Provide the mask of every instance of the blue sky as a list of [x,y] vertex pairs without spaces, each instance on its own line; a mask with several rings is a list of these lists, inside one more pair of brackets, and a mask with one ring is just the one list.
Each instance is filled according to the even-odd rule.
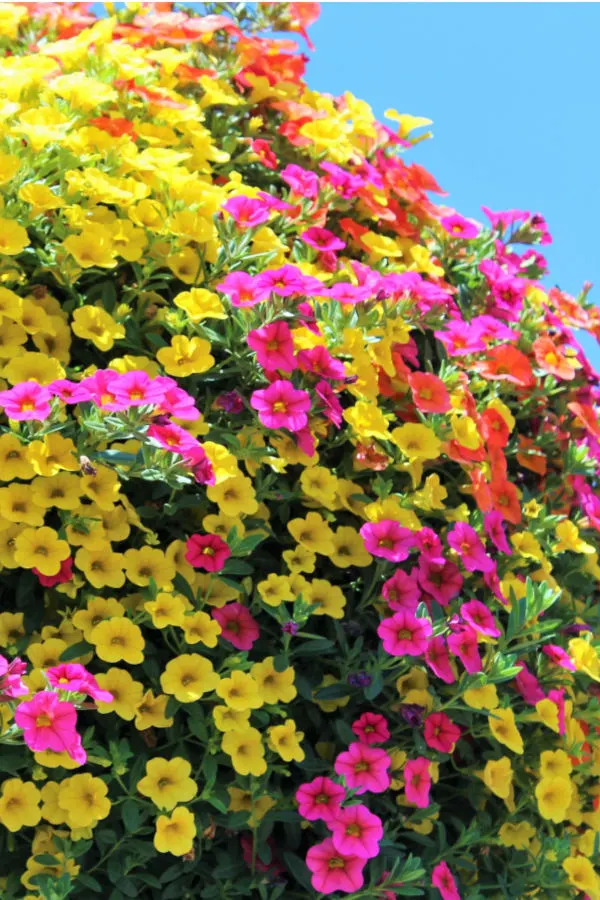
[[[324,3],[320,19],[309,30],[316,48],[306,71],[310,87],[337,95],[347,90],[370,103],[378,119],[388,107],[433,119],[434,139],[421,143],[408,155],[429,169],[449,195],[444,201],[464,214],[482,219],[481,204],[495,209],[520,208],[540,212],[547,218],[555,243],[542,249],[550,264],[549,282],[575,295],[586,280],[596,283],[591,297],[600,304],[600,257],[597,234],[600,217],[600,177],[598,170],[600,56],[597,45],[600,5],[593,3]],[[584,342],[592,361],[600,365],[600,350],[592,339]]]

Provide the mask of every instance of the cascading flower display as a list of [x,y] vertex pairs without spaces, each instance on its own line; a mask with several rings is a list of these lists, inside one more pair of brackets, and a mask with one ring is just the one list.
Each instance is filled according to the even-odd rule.
[[598,596],[600,577],[600,379],[577,340],[581,331],[600,341],[600,312],[587,297],[544,286],[549,229],[539,212],[483,210],[478,222],[444,204],[444,191],[414,157],[428,120],[387,110],[384,124],[351,92],[336,98],[310,89],[301,39],[319,12],[318,3],[195,4],[135,3],[96,16],[89,3],[4,3],[0,9],[0,895],[5,900],[240,898],[357,898],[600,898],[600,652]]

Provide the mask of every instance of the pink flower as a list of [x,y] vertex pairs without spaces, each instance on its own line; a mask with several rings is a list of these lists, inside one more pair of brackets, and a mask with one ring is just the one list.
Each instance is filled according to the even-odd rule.
[[360,857],[345,855],[336,850],[332,838],[326,838],[325,840],[309,849],[306,858],[306,864],[312,874],[311,883],[315,891],[325,894],[330,894],[339,891],[346,893],[351,893],[360,889],[364,883],[363,870],[365,859]]
[[48,417],[51,412],[50,402],[51,396],[49,389],[34,381],[22,382],[7,390],[0,392],[0,406],[4,407],[7,417],[16,421],[33,420],[42,420]]
[[371,744],[386,741],[390,738],[390,733],[386,719],[381,714],[369,712],[364,712],[352,725],[352,730],[357,736],[362,743]]
[[449,356],[463,356],[485,351],[487,346],[481,336],[481,329],[477,327],[474,328],[465,322],[461,320],[459,321],[450,321],[446,326],[445,331],[438,331],[434,332],[436,338],[443,343]]
[[290,164],[280,171],[281,178],[288,184],[293,194],[310,199],[316,199],[319,189],[319,183],[318,176],[313,172],[306,170],[295,164]]
[[424,739],[429,748],[435,749],[443,753],[452,753],[456,743],[460,737],[461,733],[461,729],[453,723],[449,717],[443,712],[437,712],[427,716],[424,722]]
[[195,447],[189,449],[185,455],[185,463],[191,467],[196,482],[207,485],[214,485],[217,481],[212,463],[203,446],[198,442]]
[[222,631],[220,636],[228,641],[238,650],[250,650],[259,636],[259,626],[247,608],[238,602],[233,602],[212,611],[212,616],[221,627]]
[[270,209],[262,200],[251,198],[243,195],[230,198],[223,204],[222,208],[230,214],[238,226],[245,228],[257,227],[267,222],[270,216]]
[[296,368],[293,339],[289,326],[284,321],[277,321],[267,324],[261,328],[250,331],[247,337],[247,343],[255,351],[258,362],[265,369],[269,371],[281,370],[288,372]]
[[217,289],[228,296],[233,306],[238,307],[251,307],[268,298],[269,291],[258,285],[257,280],[252,276],[243,272],[232,272],[227,275],[223,281],[216,285]]
[[426,618],[418,618],[406,610],[402,609],[389,618],[384,619],[378,627],[377,632],[383,643],[384,650],[392,656],[418,656],[424,653],[432,633],[432,626],[430,620]]
[[499,637],[502,633],[497,626],[493,615],[486,605],[480,601],[474,599],[463,604],[460,609],[460,613],[462,617],[476,632],[493,637]]
[[374,556],[381,557],[394,562],[400,562],[407,559],[411,549],[417,544],[414,532],[407,528],[403,527],[397,522],[393,520],[382,520],[378,522],[364,524],[360,529],[360,533],[363,538],[366,550]]
[[482,664],[480,656],[479,657],[477,634],[471,627],[467,627],[459,628],[456,632],[449,634],[447,640],[450,651],[459,658],[468,673],[473,674],[482,671]]
[[87,671],[83,665],[75,663],[64,663],[57,666],[51,667],[46,670],[46,676],[51,686],[63,691],[87,694],[95,700],[108,703],[112,702],[113,696],[107,691],[101,689],[93,675]]
[[43,691],[36,694],[32,700],[22,702],[15,710],[14,721],[23,730],[25,743],[32,751],[52,750],[58,752],[66,751],[73,759],[81,763],[86,761],[87,756],[81,744],[81,740],[76,730],[77,717],[75,707],[71,703],[59,700],[58,695],[49,691]]
[[464,580],[458,568],[454,563],[447,561],[442,564],[432,562],[426,557],[421,557],[417,571],[417,575],[420,586],[442,606],[448,606],[452,599],[460,593]]
[[300,270],[293,265],[287,264],[277,269],[269,269],[259,274],[256,278],[256,285],[261,291],[265,291],[267,295],[274,293],[281,297],[285,297],[307,293],[306,288],[306,278]]
[[310,821],[321,819],[328,821],[337,814],[345,797],[345,792],[344,788],[325,776],[320,776],[300,786],[295,796],[299,806],[298,812],[304,818]]
[[428,808],[430,801],[431,775],[430,774],[430,760],[424,757],[417,757],[416,759],[407,761],[404,767],[404,776],[406,800],[419,808]]
[[61,561],[59,571],[54,575],[50,576],[42,574],[37,568],[33,567],[31,571],[36,575],[40,584],[45,587],[52,587],[58,584],[66,583],[72,579],[73,575],[73,561],[72,557],[68,557]]
[[116,379],[118,379],[118,373],[109,369],[104,370],[98,370],[91,376],[84,378],[81,383],[84,388],[90,392],[93,402],[98,406],[105,410],[112,411],[121,411],[128,408],[128,403],[117,399],[114,388]]
[[345,248],[346,243],[327,229],[316,226],[312,226],[300,234],[300,238],[308,245],[320,251],[337,251]]
[[521,666],[521,671],[515,676],[515,688],[527,704],[534,707],[539,701],[545,699],[545,694],[536,676],[528,670],[526,663],[519,659],[515,665]]
[[571,671],[576,671],[576,667],[575,665],[566,651],[558,645],[549,644],[542,647],[542,652],[556,665]]
[[440,220],[441,225],[452,237],[464,240],[468,240],[476,238],[479,233],[479,229],[474,223],[458,214],[454,214],[445,217]]
[[333,766],[337,774],[343,776],[348,787],[355,790],[357,794],[362,794],[368,791],[375,793],[381,793],[388,789],[390,782],[389,770],[391,763],[390,757],[384,750],[361,743],[355,742],[350,744],[347,750],[339,754]]
[[319,167],[329,173],[323,180],[328,183],[345,199],[351,199],[365,184],[365,180],[362,176],[353,175],[334,163],[328,162],[322,162]]
[[325,346],[319,345],[311,349],[298,351],[298,362],[301,370],[314,374],[321,378],[327,378],[335,380],[342,380],[345,376],[345,368],[344,363],[333,358]]
[[315,392],[323,403],[323,414],[338,430],[341,425],[343,418],[343,410],[341,404],[331,386],[325,381],[319,381],[315,386]]
[[70,404],[75,404],[89,401],[91,398],[90,392],[80,384],[71,381],[67,379],[59,379],[51,383],[48,387],[51,393],[56,396],[65,403]]
[[373,297],[374,292],[371,288],[364,286],[356,286],[347,282],[338,282],[331,287],[328,296],[343,304],[354,305]]
[[404,610],[410,613],[415,613],[421,596],[421,590],[418,585],[416,577],[416,571],[411,572],[410,574],[398,569],[391,578],[387,579],[382,586],[382,594],[389,608],[395,611],[399,611]]
[[408,375],[408,381],[412,392],[414,405],[422,412],[429,413],[445,413],[451,409],[451,403],[448,391],[443,381],[437,376],[429,373],[415,372]]
[[476,532],[471,526],[463,522],[457,522],[447,536],[448,544],[458,553],[465,568],[469,571],[490,571],[494,566],[494,562],[486,553],[484,546]]
[[501,552],[510,555],[512,552],[507,540],[503,525],[505,519],[500,512],[493,510],[484,515],[484,526],[486,533],[496,548]]
[[446,562],[441,541],[439,537],[433,529],[425,527],[416,533],[416,539],[417,547],[420,551],[422,555],[426,557],[430,563],[434,563],[442,565]]
[[308,412],[312,403],[309,395],[306,391],[295,389],[289,381],[281,380],[276,380],[268,388],[255,391],[251,394],[250,405],[259,412],[259,420],[265,427],[274,429],[285,428],[293,432],[301,431],[308,423]]
[[196,408],[194,398],[183,389],[179,387],[173,379],[164,376],[160,376],[153,380],[163,386],[164,392],[160,404],[160,408],[169,414],[183,420],[194,421],[200,417],[200,411]]
[[183,455],[192,451],[198,445],[198,441],[186,430],[173,422],[163,425],[153,424],[149,426],[147,433],[147,437],[153,440],[161,447],[171,452]]
[[27,665],[20,658],[16,658],[9,662],[5,657],[0,654],[0,702],[6,702],[28,694],[30,690],[20,677],[27,671]]
[[446,862],[442,861],[434,867],[432,874],[432,886],[437,888],[441,895],[442,900],[461,900],[459,892],[457,888],[455,880]]
[[111,381],[111,387],[117,402],[123,404],[127,407],[136,407],[144,405],[159,405],[163,397],[164,389],[158,379],[152,379],[144,370],[133,370],[117,376]]
[[376,857],[379,852],[379,843],[383,837],[384,831],[381,819],[375,815],[363,804],[357,804],[340,810],[328,824],[332,832],[332,839],[335,850],[347,856],[355,856],[365,859]]
[[446,683],[451,684],[457,679],[451,667],[449,655],[445,640],[442,636],[435,636],[429,640],[425,654],[425,660],[436,676],[440,678]]
[[216,572],[222,570],[231,553],[229,546],[220,536],[211,534],[207,535],[193,534],[187,539],[185,559],[188,563],[196,568],[200,568],[210,572]]

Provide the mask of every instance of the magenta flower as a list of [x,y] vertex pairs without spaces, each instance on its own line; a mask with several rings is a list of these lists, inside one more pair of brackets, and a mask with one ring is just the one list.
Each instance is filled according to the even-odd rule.
[[269,294],[269,290],[265,290],[257,285],[257,280],[252,276],[243,272],[232,272],[227,275],[223,281],[216,285],[217,289],[228,296],[233,306],[238,307],[251,307],[268,298]]
[[122,399],[118,401],[115,391],[115,382],[119,377],[118,373],[109,369],[104,370],[97,370],[94,374],[83,379],[81,385],[89,392],[94,403],[104,410],[111,411],[122,411],[128,408],[128,402]]
[[417,582],[416,573],[415,569],[410,574],[398,569],[392,576],[383,583],[381,591],[384,598],[389,608],[394,611],[400,611],[404,610],[410,613],[415,613],[421,596],[421,590]]
[[290,431],[297,432],[304,428],[308,423],[308,412],[312,403],[309,395],[306,391],[295,389],[289,381],[281,380],[276,380],[268,388],[255,391],[251,394],[250,404],[259,414],[259,420],[265,427],[273,429],[286,428]]
[[492,229],[501,231],[502,232],[508,229],[512,225],[525,220],[529,217],[530,213],[527,211],[513,209],[499,212],[495,212],[485,206],[481,206],[482,210],[490,221]]
[[319,381],[315,386],[315,392],[323,403],[323,414],[335,427],[339,429],[343,420],[343,410],[340,402],[336,394],[329,384],[325,381]]
[[193,534],[187,539],[185,559],[192,567],[203,569],[209,572],[217,572],[222,570],[231,553],[229,546],[220,536],[211,534],[207,535]]
[[270,217],[270,209],[262,200],[256,199],[241,195],[229,199],[223,204],[222,208],[228,212],[235,221],[237,225],[243,228],[247,228],[256,227],[266,223]]
[[42,420],[48,417],[51,412],[50,402],[51,396],[48,388],[34,381],[22,382],[7,390],[0,392],[0,406],[4,407],[7,417],[16,421],[33,420]]
[[461,733],[461,729],[443,712],[436,712],[427,716],[424,722],[424,738],[427,745],[431,748],[439,751],[443,753],[452,753],[456,743],[460,737]]
[[54,396],[58,396],[60,400],[67,404],[75,404],[83,402],[88,402],[91,398],[90,392],[82,385],[67,379],[59,379],[51,383],[48,387],[50,391]]
[[460,609],[460,614],[467,624],[477,632],[492,637],[499,637],[502,633],[497,626],[493,614],[483,602],[474,599],[468,602],[463,603]]
[[386,719],[380,713],[364,712],[352,725],[352,730],[357,736],[362,743],[369,744],[378,743],[386,741],[390,738],[390,733]]
[[423,527],[420,531],[416,533],[416,539],[417,547],[423,556],[427,558],[429,562],[442,565],[446,562],[441,541],[437,533],[428,527]]
[[384,650],[392,656],[418,656],[424,653],[432,633],[432,626],[430,620],[426,618],[418,618],[406,610],[402,609],[389,618],[384,619],[378,626],[377,633],[383,643]]
[[430,639],[427,646],[425,654],[425,661],[437,677],[443,680],[445,683],[450,684],[457,680],[451,665],[448,650],[445,640],[442,636],[435,636]]
[[356,856],[347,856],[336,850],[331,838],[327,838],[319,844],[313,846],[307,851],[306,864],[312,874],[311,883],[315,891],[327,894],[338,892],[351,893],[360,889],[364,883],[363,870],[366,860]]
[[327,229],[316,226],[312,226],[300,234],[300,238],[308,245],[322,252],[330,252],[344,249],[347,244],[332,232]]
[[342,380],[346,375],[344,363],[332,357],[327,348],[321,345],[315,347],[307,350],[301,350],[298,354],[298,362],[302,371],[309,372],[316,375],[321,378],[326,378],[334,380]]
[[73,576],[73,560],[70,556],[61,561],[59,571],[54,575],[44,575],[35,566],[31,570],[37,577],[40,584],[45,587],[52,587],[58,584],[66,583],[72,580]]
[[416,543],[415,533],[409,529],[402,526],[394,520],[382,520],[378,522],[364,524],[360,529],[360,533],[363,538],[366,550],[374,556],[384,558],[393,562],[400,562],[406,560]]
[[385,751],[359,742],[351,743],[347,750],[339,754],[333,766],[337,774],[343,776],[348,787],[355,790],[357,794],[362,794],[368,791],[375,793],[381,793],[388,789],[390,782],[389,769],[391,765],[391,759]]
[[189,449],[185,455],[185,463],[190,466],[196,482],[207,485],[214,485],[217,481],[212,463],[203,446],[197,442],[195,447]]
[[428,808],[430,801],[431,775],[430,774],[430,760],[424,757],[417,757],[416,759],[407,761],[404,767],[404,775],[406,800],[419,808]]
[[481,329],[477,327],[474,328],[462,320],[458,321],[455,320],[448,323],[444,331],[438,331],[434,332],[436,338],[443,343],[449,356],[462,356],[485,351],[486,345],[481,336]]
[[286,182],[290,188],[292,193],[300,197],[304,197],[308,199],[315,199],[319,191],[319,183],[318,176],[314,173],[294,164],[290,164],[280,171],[281,179]]
[[101,689],[95,678],[83,665],[75,663],[64,663],[57,666],[51,667],[46,670],[46,676],[51,686],[63,691],[87,694],[95,700],[108,703],[112,702],[113,696],[107,691]]
[[470,627],[466,626],[457,630],[456,632],[449,634],[447,639],[449,648],[452,653],[459,658],[468,673],[473,674],[482,671],[482,664],[478,649],[478,641],[476,632]]
[[476,238],[479,233],[479,228],[471,221],[458,214],[454,214],[445,217],[440,220],[441,225],[452,237],[463,240],[468,240]]
[[494,545],[500,552],[511,555],[512,551],[510,546],[507,540],[503,525],[505,519],[500,512],[493,510],[484,515],[484,526],[486,533]]
[[269,269],[259,274],[256,278],[256,287],[268,295],[274,293],[281,297],[305,294],[307,285],[305,276],[299,269],[292,265],[287,264],[277,269]]
[[521,666],[521,671],[516,675],[514,683],[517,691],[528,705],[533,706],[545,698],[545,694],[538,680],[534,674],[529,671],[525,662],[518,660],[515,665]]
[[423,590],[429,594],[443,607],[448,606],[452,599],[460,593],[464,580],[457,566],[453,563],[448,561],[441,564],[432,562],[426,557],[421,557],[417,572],[418,581]]
[[320,168],[329,173],[323,180],[328,183],[345,199],[351,199],[365,184],[365,178],[350,173],[334,163],[325,161],[320,164]]
[[310,821],[322,819],[328,822],[331,818],[336,816],[345,797],[345,791],[343,787],[325,776],[318,776],[310,782],[302,784],[295,794],[295,798],[299,806],[298,811],[301,816]]
[[259,626],[247,608],[238,602],[233,602],[212,610],[212,616],[221,627],[222,631],[220,636],[231,643],[238,650],[250,650],[259,636]]
[[164,386],[164,392],[160,404],[160,408],[169,414],[179,419],[184,420],[193,421],[199,418],[200,412],[196,407],[194,398],[176,384],[173,379],[164,376],[160,376],[153,380]]
[[570,671],[576,671],[576,667],[572,660],[566,651],[558,645],[550,644],[542,646],[542,651],[550,660],[554,664]]
[[465,568],[469,571],[490,571],[494,566],[494,561],[487,555],[485,548],[476,531],[469,524],[462,522],[457,522],[447,536],[448,544],[458,553]]
[[442,861],[434,867],[432,874],[432,886],[438,889],[441,895],[442,900],[461,900],[460,894],[457,888],[455,880],[446,862]]
[[371,288],[364,286],[356,286],[347,282],[338,282],[332,286],[329,291],[328,296],[343,304],[353,305],[366,300],[372,298],[374,293]]
[[356,856],[363,859],[369,859],[377,856],[379,852],[379,843],[383,837],[384,831],[381,819],[373,813],[363,804],[357,804],[340,810],[328,824],[332,832],[332,841],[336,850],[346,856]]
[[20,658],[16,658],[9,662],[5,657],[0,654],[0,702],[6,702],[28,694],[30,690],[23,681],[21,677],[27,670],[27,665]]
[[153,424],[149,426],[147,433],[147,437],[153,440],[161,447],[171,452],[183,455],[193,451],[198,446],[198,442],[187,430],[172,422],[167,423],[169,424],[161,425]]
[[124,404],[127,408],[148,405],[160,405],[164,394],[164,389],[159,380],[150,378],[147,372],[140,370],[134,370],[116,376],[111,382],[111,387],[117,402]]
[[76,730],[77,714],[73,704],[59,700],[58,695],[49,691],[38,692],[30,701],[24,701],[16,708],[14,718],[16,725],[24,731],[24,741],[30,749],[36,752],[49,749],[59,753],[65,751],[75,760],[82,763],[86,761],[87,756],[81,745],[81,740]]
[[296,367],[293,339],[289,326],[284,321],[278,321],[267,324],[261,328],[250,331],[247,337],[247,343],[255,351],[258,362],[265,369],[269,371],[281,370],[288,372],[293,371]]

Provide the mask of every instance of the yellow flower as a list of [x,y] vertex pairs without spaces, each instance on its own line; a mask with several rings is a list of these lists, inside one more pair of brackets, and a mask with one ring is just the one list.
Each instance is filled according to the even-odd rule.
[[19,778],[11,778],[2,783],[2,795],[0,799],[0,821],[10,832],[15,832],[24,827],[31,827],[37,825],[41,819],[41,813],[39,807],[41,795],[37,787],[31,782],[24,782]]
[[335,619],[342,619],[344,615],[344,609],[346,605],[346,599],[340,587],[332,585],[329,581],[322,579],[316,579],[311,582],[307,593],[304,599],[312,605],[316,605],[316,607],[312,612],[313,615],[326,615]]
[[539,812],[542,817],[558,824],[567,818],[567,811],[571,801],[572,787],[570,780],[564,777],[542,778],[535,788],[535,793]]
[[451,418],[451,427],[454,438],[458,444],[470,450],[477,450],[483,445],[483,440],[479,433],[476,422],[470,416],[459,416],[453,415]]
[[119,498],[119,494],[120,484],[118,476],[115,471],[104,466],[96,466],[96,475],[85,475],[81,480],[81,485],[83,493],[88,497],[102,510],[111,511]]
[[304,469],[300,477],[300,485],[304,494],[311,500],[315,500],[318,505],[331,509],[335,508],[337,491],[337,477],[326,468],[321,466],[316,466]]
[[33,526],[43,526],[44,516],[39,506],[33,503],[33,495],[30,485],[14,483],[0,490],[0,517],[8,521]]
[[558,734],[559,732],[559,710],[557,704],[547,698],[536,703],[536,714],[533,718],[533,720],[541,721],[546,727]]
[[598,900],[600,897],[600,880],[597,875],[591,862],[583,856],[579,856],[569,857],[563,861],[562,865],[568,877],[569,882],[577,891],[587,894],[590,900]]
[[578,527],[573,523],[565,519],[557,525],[555,531],[558,541],[552,548],[553,553],[560,553],[566,551],[583,554],[593,554],[595,550],[594,546],[586,542],[580,537]]
[[58,799],[60,784],[53,781],[48,781],[43,786],[40,791],[42,803],[41,812],[42,817],[48,822],[54,825],[62,824],[66,823],[66,811],[59,806]]
[[193,322],[198,322],[208,318],[226,319],[228,315],[218,295],[212,292],[202,288],[193,288],[189,291],[181,292],[174,297],[173,301],[175,305],[186,312],[188,318]]
[[499,830],[499,840],[503,847],[513,847],[517,850],[524,850],[528,849],[530,841],[536,836],[536,830],[529,822],[523,821],[518,822],[508,822],[503,824]]
[[22,252],[30,243],[28,234],[25,228],[12,219],[0,218],[0,254],[13,256]]
[[233,518],[243,514],[252,515],[257,512],[258,505],[254,488],[251,479],[240,474],[207,488],[207,496],[210,501],[217,504],[222,513]]
[[568,646],[569,653],[579,672],[583,672],[596,681],[600,681],[600,660],[594,647],[583,638],[574,638],[569,641]]
[[88,827],[109,816],[111,805],[107,796],[108,788],[102,780],[93,776],[89,773],[83,773],[69,777],[61,782],[58,794],[58,804],[66,813],[66,822],[71,827]]
[[0,614],[0,646],[5,647],[11,646],[21,637],[25,635],[24,622],[24,613],[18,613],[4,612]]
[[270,573],[267,578],[257,584],[257,590],[265,604],[272,607],[279,607],[283,602],[295,600],[295,596],[292,590],[289,577]]
[[313,552],[308,550],[299,544],[295,549],[284,551],[282,557],[290,571],[291,574],[298,574],[302,572],[307,573],[311,573],[315,571],[316,556]]
[[56,575],[60,570],[61,562],[69,557],[70,549],[67,542],[59,539],[54,529],[47,527],[39,528],[26,528],[15,538],[15,562],[24,568],[36,568],[44,575],[49,576]]
[[276,805],[276,801],[268,795],[263,795],[260,797],[254,797],[250,791],[245,791],[236,787],[228,787],[228,792],[230,796],[229,810],[234,812],[241,811],[247,811],[251,813],[247,823],[250,828],[255,827],[262,819],[267,812]]
[[154,548],[144,547],[138,550],[130,549],[124,553],[125,567],[125,573],[128,580],[139,586],[147,586],[152,578],[159,588],[169,589],[176,573],[175,566],[170,562],[162,551]]
[[140,664],[143,660],[145,643],[141,630],[138,625],[126,618],[120,617],[106,620],[95,626],[90,635],[89,641],[95,645],[96,653],[100,659],[112,663],[118,662],[122,660],[132,665]]
[[188,703],[196,701],[202,696],[218,688],[220,681],[219,677],[215,672],[211,662],[198,654],[182,654],[170,660],[160,678],[160,683],[163,690],[167,694],[173,695],[179,702]]
[[366,550],[364,546],[364,542],[357,530],[348,526],[339,526],[333,534],[334,552],[330,557],[334,565],[339,568],[346,569],[350,566],[365,567],[370,565],[373,561],[372,557]]
[[193,814],[184,807],[176,807],[170,816],[159,816],[156,823],[156,832],[154,838],[154,848],[161,853],[170,853],[176,856],[183,856],[192,850],[194,839],[197,833]]
[[264,701],[259,689],[259,685],[250,674],[237,670],[233,670],[228,678],[223,678],[216,687],[217,694],[225,703],[229,707],[235,710],[258,709],[263,705]]
[[143,607],[151,616],[153,625],[160,629],[170,626],[183,626],[185,607],[181,596],[162,592],[157,595],[156,600],[146,602]]
[[492,734],[499,742],[518,754],[522,754],[524,750],[523,740],[516,726],[515,721],[514,714],[511,709],[507,708],[504,709],[498,708],[491,710],[487,720]]
[[297,518],[290,520],[287,525],[287,529],[297,542],[306,549],[312,552],[328,556],[335,552],[333,537],[333,532],[319,513],[309,512],[305,519]]
[[42,642],[29,644],[27,651],[27,655],[35,669],[46,669],[59,664],[61,655],[67,648],[67,643],[61,639],[55,638],[51,638]]
[[504,756],[497,760],[489,760],[484,767],[482,776],[485,784],[491,792],[502,799],[507,799],[510,794],[514,774],[512,768],[510,759]]
[[[20,355],[23,346],[26,342],[28,338],[27,332],[22,325],[6,320],[4,322],[0,316],[0,359],[11,359],[12,357]],[[6,477],[2,480],[9,480]]]
[[488,684],[478,688],[474,688],[466,690],[463,696],[465,703],[472,708],[477,709],[485,709],[490,710],[498,707],[498,696],[496,686],[492,684]]
[[55,507],[64,510],[74,510],[79,506],[80,494],[80,479],[75,475],[63,472],[48,478],[39,476],[34,479],[31,484],[33,502],[44,509]]
[[143,685],[133,679],[128,671],[115,667],[111,667],[104,673],[97,674],[96,679],[101,688],[112,694],[113,699],[110,703],[95,701],[99,713],[104,714],[114,712],[125,721],[133,720],[142,701],[143,691]]
[[[93,267],[112,268],[117,265],[116,254],[116,249],[113,243],[110,230],[100,223],[86,223],[85,227],[80,234],[69,235],[63,242],[63,246],[71,255],[82,269]],[[81,308],[81,310],[94,308],[86,306]]]
[[244,731],[249,725],[249,721],[251,713],[251,709],[241,710],[234,710],[227,706],[218,705],[212,708],[213,717],[216,728],[221,732],[236,731]]
[[274,657],[270,656],[252,666],[250,674],[258,686],[258,690],[266,704],[289,703],[296,697],[297,691],[294,685],[295,673],[293,667],[288,667],[278,672],[274,666]]
[[146,774],[137,784],[137,789],[142,795],[150,798],[155,805],[161,809],[171,810],[179,803],[189,802],[197,795],[197,786],[195,782],[190,776],[192,768],[188,761],[180,757],[175,757],[170,760],[160,757],[155,757],[146,762]]
[[30,183],[24,185],[19,189],[18,194],[19,199],[31,205],[31,215],[35,217],[46,211],[60,208],[65,205],[64,199],[56,194],[46,185],[39,183]]
[[117,588],[122,587],[125,581],[125,576],[123,572],[124,564],[123,554],[112,552],[110,544],[106,543],[94,550],[80,549],[75,555],[75,565],[84,572],[87,580],[96,588],[110,587]]
[[218,640],[218,636],[222,630],[220,625],[206,613],[202,611],[197,611],[189,615],[185,615],[179,625],[183,629],[186,643],[192,645],[199,642],[208,647],[213,648],[217,646]]
[[344,419],[352,428],[359,437],[364,438],[374,437],[383,440],[390,440],[389,428],[389,424],[383,413],[376,404],[363,401],[358,401],[354,406],[345,410],[343,414]]
[[209,342],[199,337],[188,338],[183,335],[176,335],[172,338],[170,347],[164,347],[157,351],[156,357],[167,373],[179,377],[184,377],[194,374],[200,374],[207,371],[213,366],[215,361],[210,352],[211,346]]
[[264,758],[264,749],[259,731],[251,726],[241,731],[229,731],[224,733],[222,741],[222,750],[231,757],[233,767],[238,774],[260,776],[266,772],[267,768]]
[[305,758],[305,754],[301,747],[301,742],[304,737],[304,733],[296,730],[295,722],[291,719],[287,719],[283,725],[271,726],[268,730],[268,740],[270,748],[277,752],[282,759],[287,762],[293,761],[302,762]]
[[156,697],[150,689],[143,696],[141,701],[136,710],[135,725],[136,729],[142,731],[151,728],[170,728],[173,723],[173,718],[166,718],[166,708],[169,698],[165,695],[157,695]]
[[18,171],[21,165],[21,162],[18,156],[1,152],[0,155],[0,185],[4,185],[10,181]]
[[539,561],[544,560],[544,554],[541,546],[532,533],[528,532],[519,532],[511,535],[510,539],[511,543],[519,555],[524,558],[530,558]]
[[27,446],[27,456],[35,474],[48,477],[56,474],[62,470],[77,471],[80,467],[76,454],[74,442],[56,432],[44,436],[43,440],[35,440]]
[[570,758],[561,748],[555,751],[543,751],[540,757],[540,774],[542,778],[557,777],[568,778],[572,770],[572,764]]
[[28,458],[27,445],[22,443],[16,435],[7,433],[0,436],[0,481],[10,482],[16,479],[22,479],[27,480],[32,478],[34,474],[33,468]]
[[392,440],[410,460],[421,459],[434,459],[439,456],[441,449],[441,442],[430,428],[418,423],[407,423],[391,431]]
[[85,340],[89,340],[100,350],[104,352],[111,349],[114,345],[115,341],[125,338],[125,330],[123,326],[118,324],[103,308],[87,305],[75,310],[73,314],[72,330],[75,335]]

